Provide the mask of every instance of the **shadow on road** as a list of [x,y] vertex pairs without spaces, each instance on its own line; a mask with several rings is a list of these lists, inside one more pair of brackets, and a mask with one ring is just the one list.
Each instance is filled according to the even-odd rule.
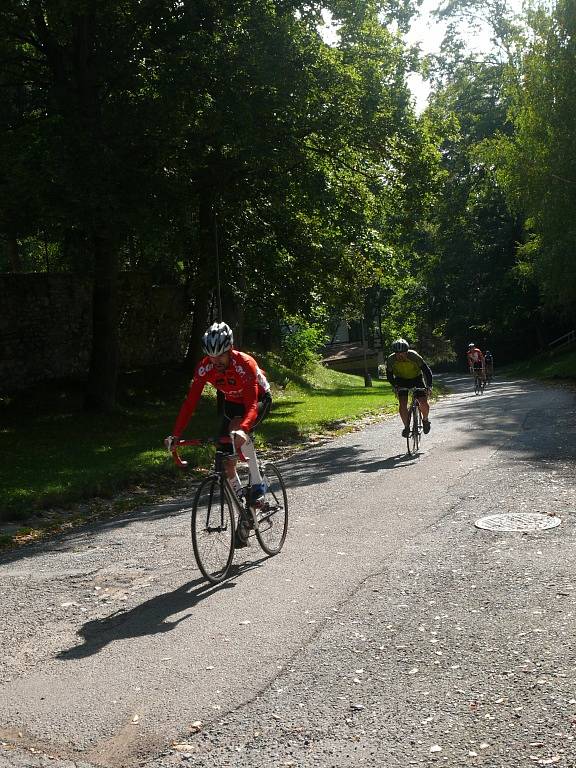
[[[442,379],[458,396],[434,403],[431,410],[432,434],[423,441],[423,451],[439,443],[435,435],[448,423],[458,429],[442,447],[446,452],[460,452],[485,447],[511,452],[511,461],[516,461],[519,454],[526,460],[559,459],[572,463],[576,460],[576,399],[572,391],[525,381],[493,382],[482,395],[475,395],[470,376],[447,376]],[[393,421],[367,429],[380,429],[382,458],[375,457],[373,448],[360,439],[354,444],[331,444],[305,450],[285,462],[279,461],[288,490],[319,485],[340,474],[369,473],[400,469],[422,460],[404,454],[405,442],[400,434],[401,425],[397,415]],[[133,523],[188,514],[190,501],[176,500],[142,509],[96,525],[83,528],[53,541],[8,554],[0,559],[3,563],[32,556],[38,553],[68,551],[78,547],[79,538],[83,547],[91,531],[118,530]],[[543,392],[545,387],[551,397],[540,396],[539,406],[527,409],[528,395],[534,392]]]
[[[259,567],[269,557],[263,556],[259,558],[232,566],[228,579],[218,585],[210,585],[202,577],[186,583],[172,591],[158,595],[127,611],[118,610],[106,617],[89,621],[83,624],[77,633],[83,639],[83,643],[57,653],[56,658],[64,661],[88,657],[99,652],[109,644],[124,639],[161,634],[172,630],[179,624],[194,615],[192,610],[197,604],[223,590],[232,589],[237,585],[232,581],[246,572]],[[175,616],[185,611],[189,612],[171,621],[168,617]]]

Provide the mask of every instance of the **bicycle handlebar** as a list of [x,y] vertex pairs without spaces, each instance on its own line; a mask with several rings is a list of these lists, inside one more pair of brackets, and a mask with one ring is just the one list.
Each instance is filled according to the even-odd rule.
[[[188,462],[182,459],[181,458],[178,452],[179,448],[184,447],[195,446],[214,445],[214,440],[187,439],[178,439],[173,447],[171,451],[173,459],[176,465],[182,468],[188,467]],[[232,441],[230,437],[223,436],[218,439],[218,442],[224,444],[230,444]]]

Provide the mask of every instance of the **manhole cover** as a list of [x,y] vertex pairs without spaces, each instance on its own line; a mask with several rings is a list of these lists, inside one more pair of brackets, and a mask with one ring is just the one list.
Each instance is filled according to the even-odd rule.
[[557,527],[561,522],[560,518],[537,513],[505,513],[488,516],[480,519],[474,524],[477,528],[495,531],[537,531]]

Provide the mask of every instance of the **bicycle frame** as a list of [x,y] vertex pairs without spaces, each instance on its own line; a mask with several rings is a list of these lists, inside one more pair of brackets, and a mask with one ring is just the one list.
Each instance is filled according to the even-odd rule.
[[474,382],[474,393],[478,394],[482,393],[486,384],[486,371],[484,367],[480,369],[472,369],[471,372]]
[[[246,501],[246,506],[243,506],[234,490],[226,473],[225,461],[239,458],[245,462],[244,456],[236,452],[234,441],[228,437],[222,437],[217,441],[222,444],[232,444],[233,452],[229,454],[217,449],[214,464],[214,474],[220,476],[227,491],[230,501],[239,513],[246,512],[249,508]],[[182,459],[177,451],[181,447],[188,447],[192,446],[196,447],[213,445],[215,441],[204,441],[196,439],[189,440],[181,439],[177,442],[171,453],[177,466],[184,468],[188,467],[188,462]],[[248,499],[251,486],[250,475],[249,476],[249,481],[246,487],[248,492],[246,496]]]
[[[256,506],[251,503],[251,478],[249,473],[243,497],[236,493],[228,477],[226,463],[229,459],[244,458],[233,450],[231,454],[217,449],[213,473],[201,480],[197,488],[191,512],[192,540],[196,562],[202,574],[213,584],[219,583],[227,577],[232,563],[235,549],[239,546],[244,546],[252,530],[263,550],[269,556],[279,554],[286,536],[288,520],[288,505],[285,486],[279,471],[272,462],[266,462],[262,471],[266,481],[265,499]],[[172,452],[175,463],[182,468],[188,465],[178,454],[179,448],[185,446],[199,446],[213,444],[213,441],[181,440],[175,442]],[[207,537],[214,537],[208,546],[204,546]],[[230,443],[230,438],[220,438],[221,443]]]

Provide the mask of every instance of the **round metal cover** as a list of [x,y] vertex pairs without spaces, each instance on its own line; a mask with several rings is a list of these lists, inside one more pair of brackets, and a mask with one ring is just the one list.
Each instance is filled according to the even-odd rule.
[[555,516],[550,516],[538,513],[503,513],[494,515],[487,516],[476,521],[475,525],[477,528],[495,531],[518,531],[522,532],[537,531],[556,527],[561,524],[561,519]]

